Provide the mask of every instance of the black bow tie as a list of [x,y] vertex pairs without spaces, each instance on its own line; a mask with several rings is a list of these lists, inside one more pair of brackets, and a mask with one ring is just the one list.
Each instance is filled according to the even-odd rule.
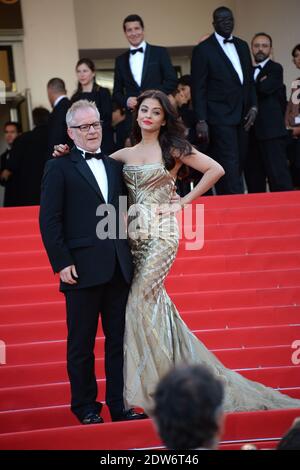
[[93,158],[97,159],[98,160],[104,159],[103,158],[103,154],[101,152],[97,153],[91,153],[85,152],[85,157],[84,155],[85,160],[89,160]]
[[224,44],[228,43],[232,43],[233,45],[234,41],[233,38],[229,39],[225,38],[223,41]]
[[254,66],[254,69],[257,70],[262,70],[262,66],[260,65],[256,65],[258,66]]
[[130,50],[130,54],[134,55],[135,54],[138,52],[144,53],[142,52],[144,52],[143,47],[140,47],[136,49],[132,49]]

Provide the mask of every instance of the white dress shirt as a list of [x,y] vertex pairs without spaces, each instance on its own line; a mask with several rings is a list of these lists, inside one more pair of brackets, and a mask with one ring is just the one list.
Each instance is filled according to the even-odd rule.
[[[106,172],[104,164],[102,160],[101,159],[97,160],[96,158],[92,158],[86,161],[86,162],[91,170],[97,182],[104,199],[107,204],[108,201],[108,181]],[[77,146],[78,150],[83,154],[82,158],[85,158],[85,152],[88,152],[78,147]],[[99,148],[96,152],[92,152],[95,153],[100,153],[101,149]]]
[[[258,64],[256,64],[256,66],[260,66],[262,70],[264,67],[270,59],[271,58],[267,58],[266,60]],[[256,70],[255,68],[254,75],[254,79],[256,82],[256,80],[258,76],[261,71],[258,67]]]
[[129,61],[130,66],[133,77],[138,86],[141,86],[143,67],[145,54],[146,46],[146,42],[144,41],[137,47],[130,46],[130,50],[134,50],[143,47],[143,53],[139,52],[138,52],[134,54],[130,54]]
[[[239,56],[235,46],[233,43],[228,43],[224,44],[224,37],[215,32],[215,36],[223,50],[231,62],[238,75],[240,79],[240,81],[243,85],[244,79],[244,78]],[[232,36],[229,38],[227,39],[232,39]]]

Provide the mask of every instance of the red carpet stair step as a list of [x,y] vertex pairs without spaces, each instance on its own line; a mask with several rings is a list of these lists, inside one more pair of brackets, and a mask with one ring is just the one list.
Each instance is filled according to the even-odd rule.
[[[226,366],[236,370],[248,378],[278,389],[291,396],[300,398],[300,352],[300,192],[202,198],[200,202],[205,205],[204,247],[199,251],[187,251],[184,238],[181,242],[177,259],[166,282],[167,289],[185,321],[199,339],[222,360]],[[0,449],[131,449],[160,447],[161,443],[150,420],[133,423],[111,423],[108,411],[104,406],[105,425],[81,427],[69,411],[69,385],[66,372],[66,329],[63,296],[57,290],[58,278],[53,275],[41,242],[38,227],[38,207],[23,208],[0,209],[0,340],[6,343],[6,364],[0,365]],[[273,448],[300,411],[295,409],[228,414],[221,449],[237,449],[245,442],[253,442],[260,448]],[[96,349],[96,365],[99,388],[99,399],[104,400],[105,382],[103,358],[103,335],[100,321]],[[195,230],[195,213],[191,227]]]

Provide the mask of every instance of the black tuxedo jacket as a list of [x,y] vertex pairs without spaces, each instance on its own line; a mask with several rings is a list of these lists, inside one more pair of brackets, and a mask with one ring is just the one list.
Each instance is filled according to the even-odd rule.
[[250,107],[257,104],[250,52],[246,42],[238,38],[234,37],[234,44],[239,56],[244,77],[244,84],[241,83],[238,75],[229,59],[218,42],[213,33],[209,38],[195,47],[193,51],[191,68],[192,78],[192,91],[193,105],[198,120],[205,120],[212,125],[227,125],[231,126],[240,124]]
[[287,136],[284,118],[287,101],[286,98],[286,89],[283,80],[283,69],[280,64],[269,60],[260,72],[256,80],[256,89],[258,101],[258,114],[255,123],[255,135],[258,140],[264,140]]
[[[79,277],[77,285],[72,285],[61,283],[60,287],[61,291],[88,287],[109,282],[114,273],[116,260],[119,261],[124,277],[129,284],[131,281],[133,268],[131,255],[127,239],[99,239],[96,234],[96,227],[103,217],[96,215],[98,206],[105,203],[97,182],[91,170],[79,151],[74,147],[70,154],[47,162],[42,183],[40,214],[40,229],[45,247],[54,272],[58,272],[68,266],[74,264]],[[108,203],[115,208],[118,220],[119,196],[124,195],[124,187],[122,173],[122,164],[108,157],[104,157],[104,163],[108,179]]]
[[161,90],[167,94],[171,93],[177,86],[177,79],[175,71],[166,48],[147,44],[146,47],[143,68],[141,86],[136,83],[133,77],[129,63],[130,51],[128,50],[117,58],[115,64],[113,99],[126,109],[127,99],[132,96],[137,96],[142,92],[146,90],[153,89]]
[[66,96],[55,106],[52,112],[49,117],[48,126],[48,143],[49,151],[48,149],[49,159],[54,157],[52,156],[54,145],[65,143],[72,147],[73,144],[67,133],[66,114],[71,104],[70,100]]

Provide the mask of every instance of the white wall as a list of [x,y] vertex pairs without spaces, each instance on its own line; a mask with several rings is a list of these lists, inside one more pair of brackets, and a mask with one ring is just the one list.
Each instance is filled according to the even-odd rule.
[[235,8],[237,25],[236,34],[248,41],[250,43],[254,34],[258,32],[265,32],[271,35],[273,39],[274,60],[282,64],[285,71],[285,80],[288,90],[292,81],[299,76],[299,70],[298,73],[291,59],[291,51],[296,44],[300,43],[300,0],[252,0],[248,2],[244,0],[236,0]]
[[78,47],[73,0],[22,0],[22,6],[24,29],[24,45],[25,63],[28,86],[31,90],[33,107],[38,105],[49,106],[46,90],[46,85],[48,80],[56,76],[64,79],[67,87],[71,94],[75,84],[74,68],[78,57]]
[[[220,0],[118,0],[74,0],[79,49],[89,49],[116,48],[127,47],[127,42],[124,36],[122,26],[123,19],[128,15],[135,13],[140,15],[144,21],[147,40],[151,43],[167,46],[195,45],[203,34],[211,32],[212,11],[220,5]],[[235,7],[235,0],[223,0],[222,4],[231,8]]]

